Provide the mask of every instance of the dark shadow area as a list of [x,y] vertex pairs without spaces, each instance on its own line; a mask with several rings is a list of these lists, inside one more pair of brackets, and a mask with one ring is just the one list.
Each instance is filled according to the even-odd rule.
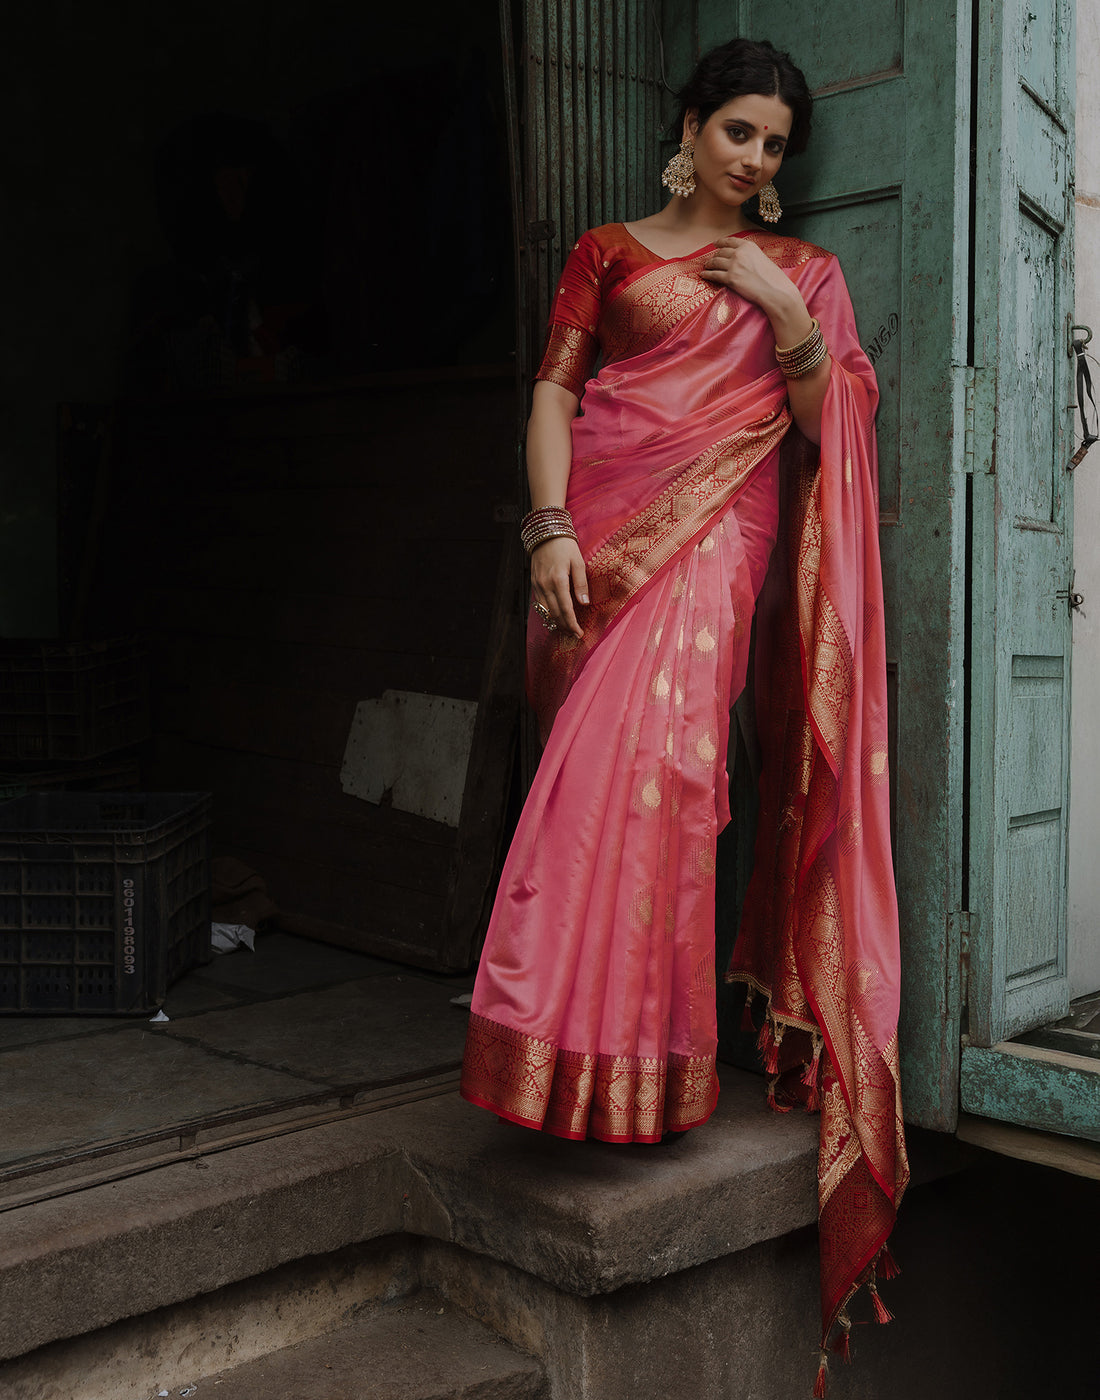
[[[0,556],[0,711],[0,795],[210,793],[209,853],[253,873],[268,894],[256,955],[235,954],[227,964],[278,965],[282,981],[262,998],[272,1037],[293,1041],[303,987],[366,987],[379,954],[392,991],[399,963],[450,973],[461,991],[499,859],[518,707],[518,652],[492,648],[520,585],[503,567],[515,520],[514,260],[504,71],[496,4],[383,10],[334,0],[175,5],[93,16],[58,0],[21,15],[4,61],[8,100],[23,113],[13,164],[9,320],[26,331],[8,341],[2,480],[11,486]],[[62,1107],[74,1078],[93,1086],[121,1049],[184,1047],[138,1020],[0,1017],[0,1053],[9,1073],[36,1078],[39,1118],[10,1165],[172,1130],[202,1108],[183,1071],[178,1095],[156,1076],[134,1095],[159,1099],[156,1122],[128,1123],[89,1093],[83,1117]],[[11,994],[0,1011],[34,1008],[35,987],[49,988],[46,1010],[78,1010],[61,965],[86,961],[97,979],[123,974],[124,949],[67,926],[54,886],[40,890],[41,928],[28,929],[23,905],[4,907],[0,949]],[[170,1037],[197,1015],[256,1016],[255,1001],[215,965],[191,958],[167,999]],[[317,1060],[307,1074],[309,1101],[382,1083],[365,1062],[348,1078]],[[416,1074],[456,1061],[455,1046],[433,1059],[415,1006],[403,1026]],[[23,899],[36,880],[24,856],[7,851],[3,892]],[[400,776],[407,754],[429,752],[420,785]],[[97,869],[103,887],[126,874],[115,855]],[[342,1005],[330,1013],[354,1037],[360,1013]],[[226,1111],[251,1113],[260,1100],[249,1090]],[[467,776],[476,778],[477,804],[461,808]],[[107,844],[130,829],[104,818]],[[381,1044],[369,1031],[360,1039],[368,1060]],[[159,938],[154,920],[135,936]]]

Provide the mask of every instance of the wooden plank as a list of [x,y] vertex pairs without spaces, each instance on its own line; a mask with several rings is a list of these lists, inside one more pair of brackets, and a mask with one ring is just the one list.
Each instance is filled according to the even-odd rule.
[[1100,1140],[1100,1062],[1093,1058],[1014,1042],[1002,1042],[991,1048],[964,1045],[961,1060],[960,1093],[962,1109],[968,1113],[1045,1131]]
[[1071,1137],[1041,1132],[984,1118],[960,1114],[956,1136],[962,1141],[996,1153],[1039,1164],[1077,1175],[1100,1180],[1100,1146]]

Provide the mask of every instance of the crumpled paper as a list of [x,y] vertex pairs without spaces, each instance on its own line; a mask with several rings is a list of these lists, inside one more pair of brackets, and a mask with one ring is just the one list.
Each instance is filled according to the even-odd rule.
[[231,952],[242,946],[254,952],[255,931],[245,924],[213,923],[211,927],[213,950],[218,953],[226,953]]

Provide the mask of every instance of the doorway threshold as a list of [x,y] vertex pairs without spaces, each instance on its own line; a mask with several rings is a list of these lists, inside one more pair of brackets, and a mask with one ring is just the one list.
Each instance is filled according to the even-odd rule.
[[468,988],[471,978],[447,978],[279,933],[257,939],[256,953],[236,952],[190,974],[169,991],[162,1022],[80,1017],[0,1019],[0,1115],[7,1126],[0,1148],[0,1212],[205,1155],[449,1093],[457,1086],[467,1017],[452,1001]]

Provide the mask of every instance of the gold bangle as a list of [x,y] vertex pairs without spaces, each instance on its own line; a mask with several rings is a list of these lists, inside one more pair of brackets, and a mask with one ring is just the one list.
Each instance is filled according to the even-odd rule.
[[569,511],[562,507],[544,507],[530,512],[521,521],[521,539],[525,552],[529,555],[541,544],[552,538],[561,537],[578,538]]
[[808,335],[791,347],[783,348],[777,345],[775,351],[777,359],[782,363],[784,359],[792,357],[807,349],[820,333],[820,324],[816,318],[811,318],[811,329]]
[[789,348],[776,347],[775,353],[777,362],[786,379],[801,378],[808,374],[824,361],[828,354],[818,319],[812,318],[810,333],[801,341]]

